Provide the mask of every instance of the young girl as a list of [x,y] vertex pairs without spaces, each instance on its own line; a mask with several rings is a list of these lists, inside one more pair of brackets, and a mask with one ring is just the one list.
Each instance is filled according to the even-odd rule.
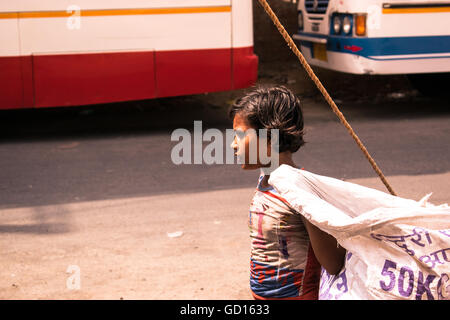
[[[285,87],[257,88],[236,101],[229,112],[236,135],[231,146],[239,158],[243,159],[241,167],[245,170],[260,169],[261,173],[250,207],[249,224],[251,241],[250,278],[250,288],[255,299],[288,299],[311,300],[318,299],[321,265],[330,274],[338,274],[344,264],[345,249],[339,246],[334,238],[311,224],[290,206],[268,183],[270,173],[266,169],[274,163],[263,164],[259,156],[259,148],[253,159],[250,154],[252,142],[259,146],[261,142],[267,144],[267,157],[277,156],[277,165],[284,164],[299,168],[293,161],[292,156],[304,143],[303,136],[303,117],[299,99]],[[278,152],[274,152],[270,146],[270,133],[267,141],[258,136],[246,133],[252,130],[266,129],[268,133],[272,129],[278,130]]]

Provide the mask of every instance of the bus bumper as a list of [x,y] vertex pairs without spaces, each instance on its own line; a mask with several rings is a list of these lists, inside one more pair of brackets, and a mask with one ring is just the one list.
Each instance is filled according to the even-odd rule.
[[[360,56],[346,53],[339,53],[328,50],[328,38],[314,38],[306,36],[300,38],[298,35],[294,35],[294,39],[299,46],[299,48],[305,58],[311,65],[341,72],[357,74],[363,74],[374,73],[369,69],[367,69],[364,62],[362,61]],[[318,51],[326,51],[318,56]]]
[[432,37],[362,38],[357,38],[337,36],[315,35],[300,33],[293,36],[304,56],[311,65],[342,72],[357,74],[402,74],[425,73],[450,72],[450,36]]
[[256,83],[257,79],[258,71],[258,56],[254,54],[253,47],[252,45],[251,47],[235,48],[232,49],[232,90],[236,89],[245,88],[252,86]]

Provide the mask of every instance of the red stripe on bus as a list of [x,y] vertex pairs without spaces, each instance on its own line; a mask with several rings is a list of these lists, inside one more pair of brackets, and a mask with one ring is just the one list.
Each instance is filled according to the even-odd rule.
[[258,70],[258,58],[253,52],[253,47],[246,47],[242,48],[233,48],[233,89],[246,88],[252,86],[256,82]]
[[24,105],[23,86],[21,66],[22,64],[22,58],[18,57],[2,57],[0,60],[0,109],[6,109],[19,108]]
[[243,48],[166,51],[98,53],[48,55],[39,55],[16,57],[0,57],[0,109],[70,106],[137,100],[220,91],[249,87],[256,82],[258,59],[253,53],[253,47]]
[[129,52],[122,53],[71,54],[65,55],[43,55],[33,56],[33,70],[35,98],[35,107],[67,106],[131,100],[155,98],[154,69],[154,52]]
[[156,86],[157,96],[163,97],[172,96],[185,95],[193,93],[201,93],[225,90],[230,90],[232,82],[231,73],[231,48],[227,49],[199,50],[163,51],[156,52]]

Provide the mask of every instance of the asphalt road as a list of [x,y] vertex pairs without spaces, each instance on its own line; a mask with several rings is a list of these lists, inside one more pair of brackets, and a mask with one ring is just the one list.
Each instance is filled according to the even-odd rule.
[[[0,113],[0,208],[5,208],[130,197],[245,187],[254,186],[255,172],[242,172],[237,165],[174,165],[171,159],[171,150],[178,142],[172,142],[170,138],[174,129],[181,127],[193,132],[194,120],[203,120],[203,130],[213,127],[223,130],[232,126],[226,115],[228,100],[219,105],[220,99],[213,104],[202,96],[195,96],[107,106],[52,110],[9,111]],[[450,170],[450,106],[447,101],[430,99],[415,96],[401,99],[387,98],[380,101],[338,101],[342,111],[386,176],[446,173]],[[338,178],[350,179],[376,176],[369,164],[344,128],[320,97],[303,99],[307,145],[295,155],[298,164],[313,172]],[[210,143],[204,141],[203,148]]]
[[[180,127],[193,131],[194,120],[203,120],[203,128],[218,128],[223,131],[231,125],[226,116],[227,106],[240,92],[193,96],[90,107],[0,112],[0,280],[0,299],[251,299],[248,286],[249,242],[247,223],[248,206],[258,173],[241,171],[238,165],[174,165],[171,160],[171,150],[177,143],[170,140],[173,130]],[[394,91],[372,99],[366,91],[362,100],[353,94],[339,96],[338,105],[399,195],[417,200],[433,191],[432,203],[450,203],[450,105],[448,101],[422,97],[415,93]],[[305,116],[307,145],[294,157],[297,163],[309,171],[385,190],[369,164],[344,128],[319,96],[302,97]],[[81,283],[79,287],[69,285],[77,271]]]

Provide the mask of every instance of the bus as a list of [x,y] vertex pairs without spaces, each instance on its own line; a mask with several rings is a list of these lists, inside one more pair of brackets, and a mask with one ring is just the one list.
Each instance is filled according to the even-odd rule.
[[0,1],[0,109],[35,108],[86,105],[223,91],[249,87],[255,83],[257,78],[258,58],[253,51],[252,0],[97,0],[16,0],[12,1]]
[[292,36],[307,60],[312,65],[345,73],[382,75],[405,74],[410,78],[413,84],[425,90],[442,87],[436,84],[450,84],[450,1],[425,0],[298,0],[298,32]]

